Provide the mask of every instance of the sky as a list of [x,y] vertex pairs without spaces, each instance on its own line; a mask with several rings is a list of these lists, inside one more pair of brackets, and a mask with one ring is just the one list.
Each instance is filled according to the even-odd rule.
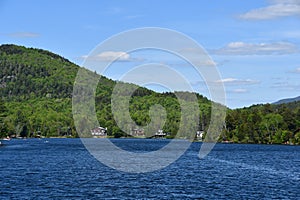
[[[185,1],[133,0],[124,1],[120,0],[103,1],[99,0],[81,1],[66,0],[62,1],[53,0],[49,1],[29,0],[0,0],[0,44],[14,44],[49,50],[60,55],[81,66],[84,64],[84,60],[99,44],[117,34],[133,29],[147,27],[157,27],[176,31],[194,40],[208,53],[220,75],[218,82],[224,84],[226,95],[226,105],[231,108],[237,108],[262,103],[271,103],[283,98],[290,98],[300,95],[300,0],[253,0],[249,1],[227,0],[200,1],[196,0]],[[188,79],[194,90],[210,98],[210,93],[206,87],[201,76],[197,75],[193,68],[179,58],[169,53],[155,50],[144,50],[133,52],[122,52],[112,49],[109,51],[99,52],[98,59],[108,61],[120,56],[108,70],[99,72],[110,78],[117,80],[133,68],[137,66],[149,63],[158,63],[167,65],[181,74]],[[151,87],[158,91],[163,91],[168,88]]]

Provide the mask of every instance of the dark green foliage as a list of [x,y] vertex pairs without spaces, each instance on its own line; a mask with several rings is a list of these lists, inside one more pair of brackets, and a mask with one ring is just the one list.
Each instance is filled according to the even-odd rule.
[[[62,57],[45,50],[36,49],[13,45],[2,45],[0,48],[0,84],[1,88],[0,93],[4,101],[0,105],[2,115],[1,119],[1,137],[8,135],[19,137],[49,136],[64,136],[68,135],[77,136],[72,115],[71,99],[73,92],[78,93],[82,91],[73,91],[73,84],[79,67]],[[157,129],[161,128],[173,136],[177,133],[181,118],[181,112],[180,105],[174,93],[165,93],[161,94],[142,87],[138,87],[132,84],[122,83],[118,84],[124,84],[124,92],[131,88],[137,88],[131,96],[129,107],[131,121],[127,118],[122,118],[122,113],[120,113],[122,123],[126,126],[130,125],[129,129],[134,127],[133,122],[139,126],[144,126],[151,122],[149,111],[151,107],[160,104],[166,111],[166,122],[163,127],[158,124]],[[97,117],[100,125],[108,128],[108,136],[121,137],[127,135],[117,125],[112,114],[111,107],[111,96],[116,82],[106,78],[95,74],[95,78],[99,78],[99,82],[97,87],[95,97]],[[196,95],[201,106],[201,129],[207,129],[210,117],[210,101],[202,96],[197,94]],[[92,87],[91,91],[82,95],[94,95]],[[86,73],[95,73],[86,71]],[[190,101],[188,98],[184,101]],[[154,132],[158,130],[150,130]]]
[[226,122],[227,128],[225,132],[225,138],[236,142],[255,143],[266,143],[270,144],[274,143],[278,144],[287,143],[291,143],[300,144],[300,140],[298,138],[299,134],[300,122],[299,108],[300,110],[300,101],[286,104],[272,105],[273,104],[257,105],[247,108],[232,110],[227,113]]
[[0,94],[8,100],[21,101],[26,99],[47,97],[50,98],[62,98],[71,97],[73,83],[78,67],[67,60],[59,56],[44,50],[30,49],[24,47],[12,45],[2,45],[0,48],[0,83],[1,89]]
[[[82,91],[73,91],[73,85],[77,72],[80,68],[66,59],[49,51],[13,45],[1,45],[0,51],[0,138],[8,135],[17,137],[62,136],[78,137],[74,124],[72,113],[72,95]],[[190,119],[182,123],[180,102],[188,105],[187,110],[193,110],[193,104],[189,105],[192,100],[187,92],[168,93],[157,93],[148,89],[125,83],[118,83],[124,86],[124,94],[131,88],[137,88],[129,100],[129,109],[130,117],[125,117],[121,111],[125,108],[120,107],[120,113],[116,113],[122,122],[123,130],[116,124],[111,107],[111,96],[117,82],[89,71],[85,72],[95,74],[95,78],[99,78],[99,82],[95,92],[96,112],[99,124],[108,129],[108,135],[112,137],[122,137],[127,136],[123,129],[137,128],[133,125],[144,126],[151,122],[150,116],[152,108],[165,109],[165,115],[158,116],[162,122],[165,117],[165,125],[156,124],[156,129],[161,129],[170,134],[170,138],[174,137],[178,130],[180,123],[191,124],[199,121],[197,130],[207,131],[210,123],[211,113],[211,101],[201,95],[196,94],[199,106],[199,119]],[[300,101],[287,104],[273,105],[269,104],[261,105],[256,105],[246,108],[232,110],[228,109],[226,120],[226,126],[221,135],[220,141],[225,140],[236,142],[251,143],[300,143]],[[82,95],[94,95],[94,90],[92,89]],[[177,96],[183,97],[183,102],[178,101]],[[152,135],[154,130],[149,130],[146,134]],[[82,124],[89,120],[83,117]]]
[[2,99],[1,97],[0,100],[0,138],[6,136],[5,133],[7,132],[7,128],[5,124],[5,120],[7,116],[7,109],[3,100]]

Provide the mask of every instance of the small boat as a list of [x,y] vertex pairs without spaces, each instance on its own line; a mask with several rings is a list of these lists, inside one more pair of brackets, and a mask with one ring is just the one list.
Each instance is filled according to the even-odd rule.
[[11,140],[11,138],[7,136],[7,137],[2,139],[2,140],[9,141]]

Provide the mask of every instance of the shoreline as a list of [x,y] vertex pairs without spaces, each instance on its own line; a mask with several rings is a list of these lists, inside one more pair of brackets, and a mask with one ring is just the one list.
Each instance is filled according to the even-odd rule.
[[[89,137],[82,138],[84,137],[72,137],[60,136],[58,137],[42,137],[36,138],[38,137],[22,138],[9,138],[11,139],[4,138],[0,138],[0,141],[6,141],[8,142],[12,140],[22,140],[41,139],[110,139],[127,140],[131,139],[136,140],[141,140],[145,139],[150,140],[172,140],[176,138],[140,138],[130,137],[129,138],[123,137],[119,138],[109,137],[101,137],[97,138]],[[224,141],[220,141],[222,142],[217,142],[214,144],[225,144],[227,145],[232,144],[251,145],[273,145],[292,146],[300,146],[300,144],[286,143],[278,144],[280,143],[274,143],[270,144],[264,143],[247,143],[237,142],[229,141],[231,142]],[[209,143],[211,142],[207,142],[196,140],[190,142],[193,143]],[[177,138],[175,139],[178,140],[186,140],[188,139],[181,138]]]

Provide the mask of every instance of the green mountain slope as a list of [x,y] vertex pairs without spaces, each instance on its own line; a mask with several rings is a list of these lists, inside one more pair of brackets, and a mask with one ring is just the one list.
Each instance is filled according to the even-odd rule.
[[[81,68],[66,59],[49,51],[13,45],[0,45],[0,52],[0,137],[12,136],[31,137],[39,135],[47,137],[56,136],[78,136],[74,124],[72,112],[72,101],[73,85],[77,72]],[[228,141],[246,143],[287,143],[300,144],[300,102],[291,102],[293,103],[274,105],[275,104],[255,105],[250,107],[232,110],[228,109],[226,120],[226,126],[221,134],[220,141]],[[140,86],[131,97],[129,106],[130,116],[136,124],[143,126],[151,122],[149,112],[151,106],[159,104],[166,109],[166,122],[163,128],[157,125],[157,129],[161,128],[172,137],[177,133],[181,120],[181,111],[179,103],[174,93],[157,93]],[[96,90],[95,101],[97,118],[102,127],[107,127],[109,136],[118,137],[126,135],[117,125],[113,117],[111,109],[111,95],[116,82],[105,77],[101,77]],[[212,102],[197,93],[199,111],[199,119],[192,119],[184,123],[194,123],[199,120],[197,129],[206,132],[209,126]],[[120,119],[128,132],[135,128],[126,117],[119,113]],[[132,84],[122,83],[127,87],[136,87]],[[190,133],[195,130],[185,130]],[[88,120],[83,116],[83,121]]]
[[[62,57],[45,50],[29,48],[13,45],[2,45],[0,48],[0,85],[1,89],[0,93],[2,97],[15,100],[19,100],[38,97],[39,98],[45,97],[62,98],[71,97],[74,81],[79,67]],[[105,86],[110,87],[114,84],[112,80],[109,80],[104,77],[101,81],[101,89],[105,89]]]
[[[77,136],[73,121],[71,100],[73,89],[73,84],[79,67],[66,59],[60,56],[44,50],[12,45],[2,45],[0,48],[0,91],[1,97],[2,115],[0,123],[1,127],[0,138],[8,135],[12,135],[24,137],[30,137],[38,135],[47,136],[60,136],[64,135]],[[167,120],[165,126],[158,128],[163,128],[165,132],[171,133],[171,137],[177,132],[180,121],[180,109],[179,104],[174,94],[169,93],[159,94],[145,88],[140,87],[134,93],[131,99],[129,108],[131,117],[137,125],[145,125],[150,122],[149,109],[152,105],[159,104],[165,107],[167,111]],[[101,126],[108,128],[108,134],[116,137],[123,136],[124,133],[116,124],[111,113],[111,94],[116,82],[105,77],[101,77],[96,92],[96,110],[98,119]],[[201,124],[204,129],[208,127],[210,116],[210,106],[211,102],[206,98],[197,94],[201,107]],[[134,87],[134,84],[123,84],[127,87]],[[125,123],[129,120],[124,118],[120,120]]]
[[226,139],[232,140],[236,142],[249,143],[278,144],[300,144],[300,103],[294,102],[293,103],[283,104],[278,105],[270,104],[258,105],[254,105],[250,107],[239,109],[231,110],[227,113],[226,122],[226,129],[224,134]]

